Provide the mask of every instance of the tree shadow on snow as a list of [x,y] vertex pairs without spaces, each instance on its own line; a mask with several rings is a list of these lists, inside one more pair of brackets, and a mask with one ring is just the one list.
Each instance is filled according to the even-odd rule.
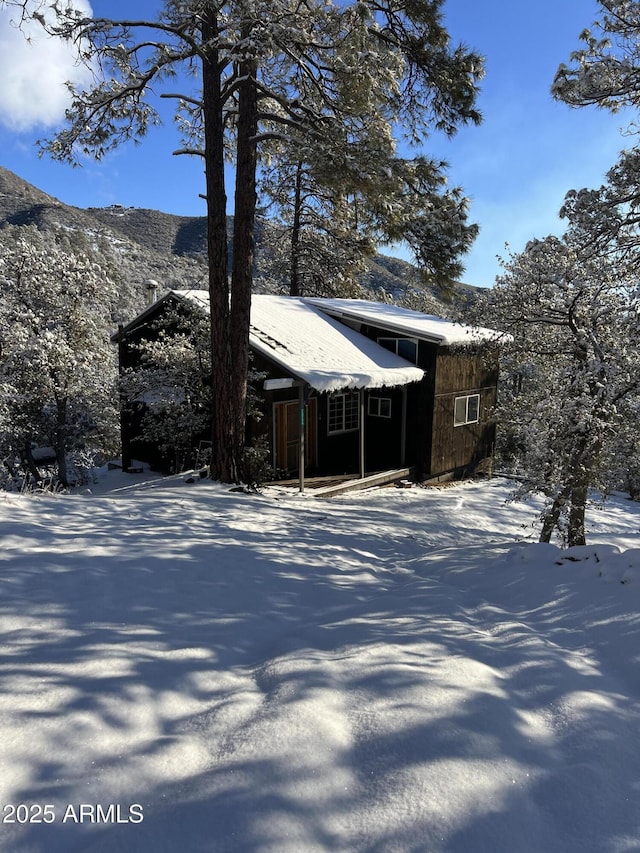
[[[8,826],[0,849],[9,851],[277,851],[281,853],[324,851],[522,851],[621,851],[640,835],[640,813],[634,767],[640,766],[640,710],[577,632],[561,633],[576,605],[569,590],[529,607],[514,585],[512,606],[487,601],[464,580],[475,559],[473,548],[434,552],[431,577],[426,563],[410,567],[425,551],[425,534],[416,521],[399,515],[391,540],[383,511],[366,510],[367,525],[339,505],[293,507],[242,495],[225,495],[212,516],[207,501],[183,503],[152,495],[94,499],[90,509],[68,500],[64,526],[43,520],[21,523],[22,544],[0,562],[0,620],[7,630],[0,650],[0,714],[11,737],[2,747],[4,802],[54,803],[57,817],[53,825]],[[59,820],[67,803],[98,803],[143,804],[144,822],[103,826]],[[638,650],[639,624],[628,619],[623,626],[630,649]],[[595,629],[607,603],[588,617]],[[253,500],[256,518],[246,512]]]

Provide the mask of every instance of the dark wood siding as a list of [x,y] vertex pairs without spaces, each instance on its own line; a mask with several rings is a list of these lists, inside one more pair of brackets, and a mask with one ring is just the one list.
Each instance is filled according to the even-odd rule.
[[413,383],[407,387],[407,442],[406,465],[416,466],[420,475],[426,477],[431,473],[431,460],[433,421],[435,364],[432,370],[428,371],[423,380],[418,383]]
[[435,391],[436,395],[458,391],[463,392],[497,385],[498,371],[497,355],[494,349],[450,348],[441,347],[438,352]]
[[327,474],[358,473],[359,467],[359,450],[360,434],[359,430],[329,434],[328,429],[328,394],[319,394],[318,399],[318,428],[317,432],[318,444],[318,466],[320,471]]
[[[403,397],[402,388],[383,388],[365,393],[365,463],[367,472],[371,473],[400,467],[402,463],[402,417]],[[390,400],[390,418],[381,417],[370,414],[369,402],[370,398],[374,400]],[[374,403],[374,409],[379,405]]]
[[496,400],[496,388],[486,388],[473,390],[480,395],[480,417],[478,422],[458,426],[454,426],[454,402],[459,393],[453,393],[438,395],[435,400],[432,450],[429,476],[434,477],[453,472],[457,476],[465,476],[474,472],[483,461],[492,456],[495,439],[495,427],[493,419],[493,411]]
[[[432,447],[429,476],[434,477],[451,473],[458,477],[473,473],[484,460],[492,456],[495,439],[495,426],[493,416],[496,400],[497,368],[497,354],[495,350],[462,348],[454,349],[442,348],[438,354],[434,387],[433,430]],[[478,394],[480,399],[479,416],[478,422],[456,426],[454,422],[455,398]]]

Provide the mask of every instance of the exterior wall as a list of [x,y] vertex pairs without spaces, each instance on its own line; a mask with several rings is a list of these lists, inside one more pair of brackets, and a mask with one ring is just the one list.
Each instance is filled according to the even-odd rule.
[[[444,347],[419,339],[417,353],[417,365],[426,372],[423,381],[407,386],[407,426],[405,464],[416,467],[420,476],[425,479],[447,476],[460,477],[470,475],[486,460],[492,456],[495,442],[495,426],[492,413],[496,403],[498,372],[497,351],[484,347]],[[480,415],[478,423],[454,426],[455,397],[480,394]],[[407,337],[377,326],[350,322],[351,326],[367,337],[376,341],[381,337]],[[384,437],[380,436],[379,443],[372,434],[367,451],[367,467],[369,471],[375,467],[373,446],[377,443],[380,449],[380,463],[384,457]],[[398,455],[398,462],[380,467],[395,467],[400,464]],[[357,455],[357,447],[351,451]]]
[[498,369],[497,354],[496,349],[463,347],[457,348],[440,347],[438,353],[435,392],[436,396],[444,393],[496,386],[498,377]]
[[318,394],[318,423],[317,427],[318,445],[318,465],[319,473],[330,474],[357,473],[359,469],[359,461],[360,435],[359,430],[333,434],[329,434],[328,427],[328,402],[330,394]]
[[[365,393],[365,463],[367,472],[375,472],[398,468],[403,465],[402,454],[402,424],[403,392],[401,388],[383,388]],[[390,400],[391,417],[387,418],[369,414],[371,399],[377,407],[376,400]]]
[[433,436],[434,382],[435,370],[431,370],[421,382],[410,385],[407,390],[407,445],[406,464],[417,467],[419,476],[424,477],[430,473]]
[[[381,388],[364,393],[365,470],[369,473],[400,467],[402,463],[402,421],[403,393],[401,388]],[[330,434],[328,430],[328,407],[329,395],[321,394],[318,398],[318,468],[325,474],[360,473],[360,430]],[[369,414],[369,399],[390,401],[391,417],[387,418]]]
[[438,345],[424,341],[419,341],[418,348],[418,365],[426,372],[422,381],[411,387],[412,404],[410,408],[413,420],[410,424],[410,431],[412,449],[410,459],[411,463],[417,467],[420,476],[424,477],[430,474],[433,440],[433,415],[435,403],[435,385],[437,361],[439,353]]
[[[458,477],[473,473],[483,461],[492,456],[495,439],[495,428],[493,413],[497,397],[497,381],[498,375],[497,352],[487,349],[456,349],[442,348],[438,355],[435,377],[431,459],[428,471],[423,472],[429,477],[437,477],[448,473]],[[454,409],[456,397],[472,395],[477,393],[480,397],[479,422],[456,426],[454,422]]]

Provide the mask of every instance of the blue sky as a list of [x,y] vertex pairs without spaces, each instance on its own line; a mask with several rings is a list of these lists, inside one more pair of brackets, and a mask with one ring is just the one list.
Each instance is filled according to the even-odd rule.
[[[434,135],[423,152],[449,161],[450,184],[461,185],[471,200],[471,220],[480,224],[480,235],[466,259],[465,282],[489,287],[500,270],[497,256],[506,256],[505,244],[519,252],[530,238],[563,231],[557,213],[567,189],[598,185],[627,141],[621,134],[625,119],[593,108],[573,110],[552,100],[549,89],[556,69],[578,45],[578,34],[597,17],[597,0],[538,0],[535,4],[510,0],[447,0],[443,9],[454,43],[462,41],[486,57],[486,72],[479,105],[485,117],[482,126],[462,129],[452,141]],[[0,164],[67,204],[83,207],[119,204],[150,208],[181,215],[204,215],[202,166],[197,158],[171,157],[178,140],[172,122],[154,131],[139,145],[128,144],[99,162],[75,169],[38,156],[35,140],[54,129],[64,109],[62,81],[75,72],[63,49],[41,43],[30,49],[9,25],[6,11],[0,11],[0,157]],[[121,0],[93,0],[94,14],[144,16],[159,5],[149,0],[124,4]]]

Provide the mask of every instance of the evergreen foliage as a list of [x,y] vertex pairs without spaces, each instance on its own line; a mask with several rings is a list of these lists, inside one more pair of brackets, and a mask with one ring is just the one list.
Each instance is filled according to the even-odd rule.
[[572,53],[568,65],[563,63],[559,66],[552,88],[553,96],[574,107],[595,105],[615,113],[628,106],[636,111],[640,106],[640,80],[638,74],[640,67],[640,3],[635,0],[599,0],[600,15],[590,28],[584,29],[580,35],[583,46]]

